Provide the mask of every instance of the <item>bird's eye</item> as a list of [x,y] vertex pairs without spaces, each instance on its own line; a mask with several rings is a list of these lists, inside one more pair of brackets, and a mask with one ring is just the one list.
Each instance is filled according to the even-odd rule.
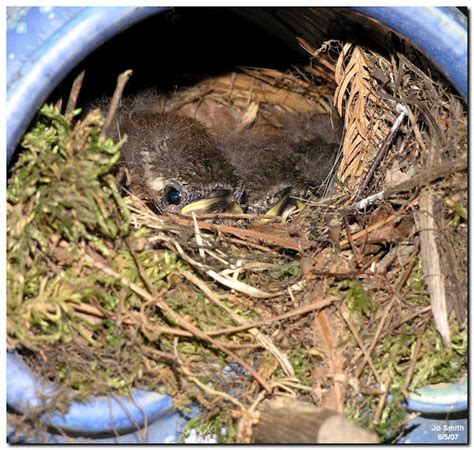
[[169,187],[166,192],[166,200],[169,204],[178,205],[181,203],[182,197],[181,193],[175,188],[173,187]]

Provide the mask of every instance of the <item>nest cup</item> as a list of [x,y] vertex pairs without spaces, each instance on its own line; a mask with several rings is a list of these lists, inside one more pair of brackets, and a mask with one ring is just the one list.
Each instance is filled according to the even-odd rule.
[[[328,39],[345,37],[351,29],[363,30],[364,39],[383,47],[389,30],[421,51],[430,62],[453,86],[466,101],[467,93],[467,19],[454,8],[369,8],[282,8],[276,11],[263,8],[231,8],[223,16],[232,26],[245,24],[273,45],[275,55],[280,54],[278,64],[294,64],[308,59],[308,47],[312,50]],[[44,8],[10,8],[8,14],[7,55],[8,59],[7,128],[7,156],[10,161],[22,136],[37,110],[64,78],[77,73],[80,63],[103,44],[113,47],[114,37],[130,27],[142,27],[166,8]],[[186,420],[174,412],[171,398],[150,392],[136,391],[132,402],[127,399],[97,398],[85,404],[73,403],[68,413],[44,417],[45,422],[52,428],[62,430],[70,435],[102,442],[143,442],[143,435],[132,431],[147,425],[147,442],[164,442],[178,439]],[[55,388],[32,373],[16,353],[7,353],[7,400],[9,408],[16,412],[25,412],[39,403],[37,391],[53,393]],[[154,76],[162,76],[161,82],[171,86],[176,80],[171,77],[175,69],[171,65],[166,69],[160,68],[146,77],[131,82],[144,85],[156,83]],[[96,97],[101,89],[111,88],[119,66],[110,68],[84,96]],[[465,394],[455,407],[459,412],[467,408],[464,382],[449,389],[459,389]],[[143,66],[156,66],[156,54],[150,55],[140,51]],[[246,65],[257,64],[264,46],[257,45]],[[167,51],[160,55],[160,65],[166,66],[168,57],[174,52],[173,43],[166,43]],[[226,22],[214,11],[208,10],[214,21],[221,20],[220,27],[225,28]],[[50,442],[63,442],[63,438],[51,433],[47,438]],[[233,55],[231,51],[224,62],[231,68]],[[111,402],[117,402],[113,417],[109,414]],[[438,414],[448,412],[433,406],[431,411]],[[411,409],[420,411],[424,406],[415,404],[415,399]],[[201,17],[208,12],[200,10]],[[174,55],[173,62],[181,59]],[[440,395],[430,393],[434,398]],[[150,35],[150,43],[155,43]],[[433,404],[444,402],[435,400]]]

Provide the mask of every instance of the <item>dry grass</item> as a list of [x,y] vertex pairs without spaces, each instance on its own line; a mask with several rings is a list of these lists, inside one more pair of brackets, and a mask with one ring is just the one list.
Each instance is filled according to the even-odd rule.
[[[467,232],[466,175],[462,164],[433,178],[418,177],[433,151],[441,162],[462,158],[467,152],[465,113],[458,100],[399,56],[390,61],[367,49],[347,42],[327,79],[316,78],[311,66],[286,73],[268,69],[248,69],[208,80],[169,99],[166,107],[196,117],[211,126],[248,126],[259,120],[274,122],[282,112],[329,112],[333,103],[346,124],[336,192],[331,198],[315,199],[289,221],[261,222],[260,216],[220,215],[188,218],[181,216],[156,216],[134,196],[125,198],[131,233],[103,242],[83,239],[73,242],[65,236],[48,236],[54,253],[34,255],[51,260],[55,274],[71,269],[76,277],[88,277],[101,288],[81,301],[56,305],[48,300],[32,302],[31,297],[46,299],[33,280],[27,295],[14,289],[19,279],[9,280],[9,346],[32,349],[36,355],[29,360],[35,367],[43,354],[42,373],[58,382],[94,393],[125,385],[154,387],[162,382],[180,405],[196,398],[206,410],[206,418],[220,424],[224,413],[230,431],[234,424],[232,410],[253,410],[255,397],[287,395],[346,413],[363,426],[376,428],[383,438],[392,438],[403,418],[399,408],[405,392],[411,388],[441,379],[451,380],[465,369],[465,300],[454,286],[445,286],[442,300],[433,295],[422,236],[425,210],[420,188],[429,193],[438,207],[428,212],[444,242],[428,255],[444,262],[462,244]],[[403,104],[409,117],[386,146],[388,150],[363,196],[386,190],[386,197],[360,211],[351,208],[356,193],[399,113],[396,105]],[[9,203],[9,226],[25,229],[33,225],[20,202]],[[44,326],[58,316],[66,332],[52,343],[53,329]],[[18,327],[18,317],[25,318],[26,311],[36,319],[23,333]],[[451,270],[464,282],[466,261],[459,259]],[[430,312],[441,300],[442,329]],[[415,181],[404,189],[386,189],[406,182],[407,175]],[[216,108],[224,108],[222,122],[216,123]],[[93,370],[86,360],[99,354]],[[387,389],[391,389],[395,402],[387,403]],[[70,281],[57,281],[56,289],[63,289]],[[82,370],[82,375],[68,364],[66,357]],[[102,370],[107,376],[100,382],[93,382]],[[18,307],[22,312],[17,318],[13,313]],[[447,346],[442,345],[437,326]],[[65,338],[70,339],[65,356]]]

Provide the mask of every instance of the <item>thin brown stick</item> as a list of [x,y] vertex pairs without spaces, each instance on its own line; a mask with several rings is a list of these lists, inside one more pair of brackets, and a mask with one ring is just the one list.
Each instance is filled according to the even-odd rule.
[[437,180],[437,179],[446,178],[454,173],[466,170],[468,167],[467,154],[455,159],[442,161],[439,165],[432,166],[428,169],[420,172],[408,180],[392,186],[387,187],[385,191],[381,191],[353,204],[351,208],[358,209],[363,209],[375,202],[383,199],[387,199],[396,194],[416,188],[425,186]]
[[222,240],[228,241],[237,244],[251,247],[266,253],[269,253],[280,256],[278,252],[265,246],[244,240],[236,238],[227,237],[223,237]]
[[84,255],[84,258],[90,263],[108,275],[119,280],[122,284],[130,289],[145,300],[150,301],[154,301],[157,306],[174,320],[179,326],[202,340],[207,342],[230,357],[244,368],[251,373],[254,378],[258,381],[265,390],[271,392],[272,388],[269,382],[254,369],[237,355],[219,342],[214,340],[207,334],[200,330],[177,313],[161,299],[153,296],[135,284],[126,279],[104,264],[89,255]]
[[[235,235],[242,238],[252,238],[267,242],[271,242],[284,248],[291,249],[301,252],[310,244],[308,243],[293,239],[284,237],[274,234],[266,233],[250,229],[246,229],[223,225],[210,224],[202,221],[198,221],[198,224],[201,229],[213,230]],[[168,220],[178,224],[192,226],[193,224],[192,220],[182,216],[172,215],[162,216],[163,221]]]
[[[400,321],[394,325],[392,329],[387,331],[393,331],[397,329],[406,323],[409,322],[420,315],[431,311],[431,306],[428,306],[416,311],[408,317],[407,318]],[[384,335],[386,334],[385,332]]]
[[216,390],[212,388],[208,385],[203,383],[198,379],[196,375],[192,374],[190,370],[182,363],[180,365],[180,369],[185,375],[205,392],[212,396],[219,397],[228,400],[243,411],[245,411],[244,405],[236,398],[225,392]]
[[398,293],[402,290],[411,274],[412,270],[418,259],[419,242],[417,242],[414,250],[407,268],[403,273],[400,278],[396,285],[395,292]]
[[407,114],[407,110],[403,105],[399,104],[401,110],[400,114],[395,121],[392,127],[383,144],[372,163],[372,164],[363,182],[360,186],[358,190],[356,198],[359,199],[367,187],[373,176],[377,168],[380,164],[385,155],[392,140],[399,128],[403,120]]
[[[391,214],[384,218],[362,230],[355,232],[351,237],[354,241],[361,238],[366,236],[376,230],[401,217],[404,212],[396,214]],[[415,198],[406,204],[404,210],[405,210],[416,204],[418,202],[418,198]],[[349,243],[349,239],[345,239],[338,243],[341,247]]]
[[467,170],[468,166],[467,154],[455,159],[443,161],[439,164],[431,166],[429,169],[422,171],[408,180],[393,186],[389,186],[385,191],[385,196],[386,198],[394,194],[405,191],[410,190],[415,187],[420,187],[425,186],[440,178],[445,178],[456,172]]
[[387,371],[384,375],[384,382],[385,388],[384,392],[380,398],[379,402],[373,416],[373,423],[377,425],[380,421],[386,402],[390,389],[391,382],[392,382],[391,378],[388,373],[388,369]]
[[408,389],[409,387],[415,371],[416,367],[421,348],[422,341],[421,339],[417,339],[415,346],[414,353],[411,359],[409,368],[407,372],[407,374],[403,387],[403,391],[405,396],[408,396]]
[[[279,350],[269,337],[265,335],[259,330],[255,328],[251,328],[248,332],[258,340],[277,360],[280,364],[286,375],[290,377],[294,377],[295,373],[293,368],[287,357]],[[217,296],[207,285],[207,284],[191,273],[180,269],[180,273],[199,288],[212,302],[222,309],[237,323],[242,324],[243,320],[233,311],[221,302]]]
[[[104,319],[102,318],[112,319],[117,318],[119,314],[115,315],[109,311],[100,309],[99,307],[85,303],[79,304],[72,304],[72,308],[77,312],[83,314],[86,318],[86,316],[99,318]],[[123,322],[128,325],[132,324],[132,322],[128,320]]]
[[65,115],[71,114],[76,108],[78,98],[82,85],[85,73],[85,68],[77,76],[74,80],[68,100],[65,111]]
[[[378,342],[380,337],[388,315],[393,305],[395,298],[393,298],[386,307],[378,326],[376,332],[368,349],[366,353],[370,356]],[[355,376],[358,379],[361,375],[363,371],[368,360],[364,354],[364,359],[356,371]]]
[[209,95],[213,93],[214,89],[213,88],[209,89],[208,89],[203,92],[199,92],[184,100],[175,104],[169,110],[169,112],[175,112],[177,111],[186,105],[193,103],[198,100],[201,100]]
[[176,357],[173,353],[161,351],[145,345],[144,347],[143,345],[143,351],[153,355],[155,357],[159,359],[166,359],[174,361],[176,361]]
[[347,215],[345,212],[343,216],[345,229],[346,230],[347,240],[349,243],[355,258],[356,262],[360,265],[361,263],[361,259],[360,254],[358,250],[353,241],[350,229],[348,220]]
[[[261,327],[276,322],[300,315],[303,315],[316,310],[324,308],[327,306],[340,299],[333,298],[324,300],[302,307],[293,310],[281,315],[268,319],[244,323],[238,326],[206,331],[209,336],[214,336],[228,334],[234,334],[248,329]],[[167,327],[160,327],[159,330],[162,333],[172,334],[185,337],[190,337],[194,334],[188,332]]]
[[[400,217],[400,214],[392,214],[387,217],[381,220],[376,223],[371,225],[366,228],[355,233],[351,235],[351,239],[354,240],[360,239],[361,237],[365,237],[372,232],[381,227],[384,226]],[[350,242],[349,239],[345,239],[339,242],[340,248],[346,245]]]
[[[339,355],[336,349],[336,345],[334,335],[325,311],[320,311],[315,318],[319,327],[329,354],[329,361],[333,376],[343,373],[343,369]],[[344,409],[342,387],[340,383],[334,381],[333,385],[334,391],[334,400],[336,405],[336,409],[341,415]]]
[[126,84],[133,73],[133,70],[127,70],[120,74],[118,78],[116,88],[113,95],[110,105],[101,134],[102,137],[106,137],[114,120],[116,116],[117,112],[122,96],[123,91]]
[[129,251],[133,258],[136,266],[138,270],[140,276],[145,285],[150,293],[155,297],[158,295],[155,288],[151,282],[148,277],[141,261],[134,249],[132,243],[128,237],[125,237],[124,239]]
[[360,337],[359,334],[349,319],[345,314],[344,315],[342,311],[336,304],[336,308],[337,308],[341,316],[347,325],[349,329],[353,335],[359,347],[362,351],[376,379],[380,386],[383,386],[383,382],[374,365],[372,359]]
[[272,318],[259,321],[248,322],[238,326],[215,330],[209,332],[208,335],[229,334],[235,333],[246,330],[250,328],[256,328],[267,325],[271,324],[271,323],[287,319],[296,316],[306,314],[313,311],[324,308],[341,299],[335,298],[330,298],[313,303],[293,310],[281,315]]

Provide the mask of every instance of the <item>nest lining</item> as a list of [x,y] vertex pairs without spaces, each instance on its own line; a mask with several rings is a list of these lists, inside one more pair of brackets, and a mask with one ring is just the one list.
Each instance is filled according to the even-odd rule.
[[[121,146],[101,137],[102,117],[98,111],[79,118],[72,113],[62,117],[56,108],[44,107],[36,125],[23,141],[24,151],[13,171],[8,190],[8,346],[19,350],[39,373],[62,386],[76,389],[79,397],[114,391],[127,392],[133,387],[159,388],[173,395],[177,406],[185,408],[194,399],[204,407],[203,429],[229,430],[222,440],[246,440],[233,412],[255,409],[263,399],[286,395],[343,412],[361,425],[375,429],[383,441],[393,439],[404,420],[402,401],[409,390],[430,382],[452,381],[466,370],[465,294],[459,290],[466,277],[466,255],[467,212],[465,157],[467,151],[465,111],[457,98],[398,53],[390,60],[363,46],[330,42],[326,47],[337,59],[330,58],[328,52],[311,52],[333,72],[328,78],[313,65],[285,73],[270,69],[251,69],[212,78],[163,100],[164,107],[196,118],[210,127],[250,127],[257,119],[276,124],[281,112],[331,112],[333,104],[344,120],[345,131],[334,193],[308,201],[305,208],[285,222],[273,218],[268,224],[251,215],[216,215],[209,217],[156,216],[136,196],[120,197],[112,175]],[[386,196],[355,210],[353,204],[383,190]],[[442,271],[435,283],[426,277],[428,260],[439,261],[431,270]],[[377,154],[387,152],[376,166]],[[385,392],[391,392],[395,399],[388,401]]]

